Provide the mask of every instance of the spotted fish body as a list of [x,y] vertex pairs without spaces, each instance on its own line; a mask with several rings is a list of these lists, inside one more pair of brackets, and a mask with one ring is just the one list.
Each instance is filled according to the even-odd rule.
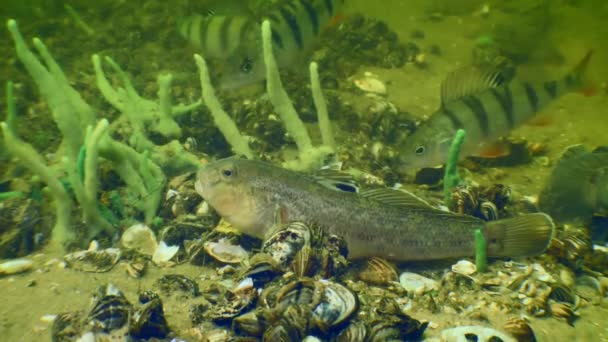
[[220,83],[223,88],[234,88],[265,79],[265,69],[262,53],[261,30],[261,22],[266,19],[270,20],[272,29],[272,39],[275,57],[280,67],[289,66],[304,58],[323,30],[337,14],[342,6],[344,0],[289,0],[282,2],[273,8],[269,12],[254,16],[249,14],[239,15],[227,15],[193,16],[182,21],[179,29],[181,34],[185,37],[207,57],[219,59],[225,61],[224,69]]
[[458,129],[464,129],[467,134],[461,153],[462,156],[472,155],[482,152],[488,144],[505,135],[515,128],[528,121],[550,102],[564,94],[581,88],[583,84],[583,75],[592,53],[588,53],[576,67],[562,79],[536,83],[514,80],[506,84],[497,84],[496,80],[490,77],[487,87],[473,91],[463,91],[463,94],[451,95],[449,89],[442,89],[442,106],[407,139],[400,158],[403,169],[434,166],[445,162],[451,141]]
[[488,256],[517,256],[541,253],[547,246],[552,236],[553,224],[550,218],[543,214],[532,214],[504,220],[485,222],[477,218],[440,211],[412,196],[396,190],[384,189],[365,190],[358,193],[337,190],[309,175],[288,170],[264,162],[232,158],[228,158],[208,164],[199,171],[196,184],[197,192],[227,221],[243,233],[264,239],[283,223],[300,222],[318,225],[329,232],[345,239],[349,252],[348,257],[352,259],[376,256],[397,260],[426,260],[470,256],[474,254],[474,230],[481,229],[488,242]]

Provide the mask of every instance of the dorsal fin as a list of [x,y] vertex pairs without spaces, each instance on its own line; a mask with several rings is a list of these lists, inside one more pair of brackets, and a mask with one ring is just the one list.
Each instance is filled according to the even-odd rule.
[[369,199],[393,206],[398,206],[412,208],[436,209],[426,201],[410,192],[402,189],[396,190],[388,188],[373,188],[360,191],[360,195]]
[[505,81],[504,75],[496,70],[482,70],[476,67],[470,66],[457,69],[449,73],[446,77],[441,86],[441,102],[442,106],[452,101],[471,95],[477,94],[491,88],[494,88],[503,85]]
[[354,179],[351,175],[337,170],[329,169],[323,169],[316,171],[313,175],[317,182],[330,189],[340,191],[358,193],[359,189],[358,185]]

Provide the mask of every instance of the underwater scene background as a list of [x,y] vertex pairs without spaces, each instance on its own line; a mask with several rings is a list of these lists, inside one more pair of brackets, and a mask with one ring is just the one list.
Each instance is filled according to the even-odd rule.
[[421,1],[305,0],[111,1],[3,0],[0,9],[0,66],[2,131],[0,141],[0,334],[5,341],[388,341],[608,341],[606,294],[608,287],[608,27],[608,4],[598,0]]

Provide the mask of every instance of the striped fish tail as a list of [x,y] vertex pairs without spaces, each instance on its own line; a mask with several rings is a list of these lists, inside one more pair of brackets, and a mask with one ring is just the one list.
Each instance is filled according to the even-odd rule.
[[543,213],[533,213],[515,217],[486,222],[485,235],[487,243],[487,255],[493,257],[507,257],[530,256],[539,255],[547,249],[554,235],[555,227],[553,220],[547,215]]

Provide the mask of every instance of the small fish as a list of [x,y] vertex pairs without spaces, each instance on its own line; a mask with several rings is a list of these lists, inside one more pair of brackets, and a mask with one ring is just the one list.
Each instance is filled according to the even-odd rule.
[[566,150],[552,172],[539,196],[539,207],[550,214],[557,220],[563,222],[589,222],[594,214],[608,211],[608,147],[599,147],[591,152],[584,145],[573,145]]
[[195,15],[182,21],[179,26],[180,33],[196,47],[202,50],[205,57],[219,59],[225,62],[220,81],[220,86],[225,89],[237,88],[252,83],[263,80],[265,76],[265,67],[262,53],[261,30],[261,22],[266,19],[270,20],[272,28],[272,38],[275,55],[279,67],[288,67],[293,65],[304,58],[317,40],[324,27],[328,26],[338,14],[345,0],[287,0],[279,3],[266,13],[255,15],[250,14],[220,15],[214,10],[209,10],[206,16]]
[[498,72],[483,72],[472,68],[458,70],[449,75],[442,85],[441,94],[442,106],[427,121],[423,122],[413,134],[406,141],[399,158],[402,171],[414,168],[430,167],[445,163],[451,142],[457,129],[464,129],[467,134],[460,156],[483,155],[484,150],[488,150],[497,139],[529,120],[553,100],[570,91],[583,90],[585,86],[585,72],[592,54],[590,50],[571,72],[561,79],[537,83],[523,82],[516,80],[506,83]]
[[265,162],[233,158],[227,158],[206,165],[197,173],[196,190],[223,218],[243,233],[263,239],[276,232],[276,228],[290,222],[305,222],[318,225],[330,233],[343,237],[347,243],[350,259],[354,259],[377,256],[400,261],[454,258],[474,255],[474,230],[481,229],[487,240],[487,255],[494,257],[508,257],[534,255],[541,253],[546,249],[552,237],[554,226],[550,217],[541,213],[530,214],[496,221],[485,222],[478,218],[441,211],[430,206],[425,202],[411,194],[401,191],[383,188],[358,191],[353,187],[334,186],[332,179],[322,178],[281,168]]

